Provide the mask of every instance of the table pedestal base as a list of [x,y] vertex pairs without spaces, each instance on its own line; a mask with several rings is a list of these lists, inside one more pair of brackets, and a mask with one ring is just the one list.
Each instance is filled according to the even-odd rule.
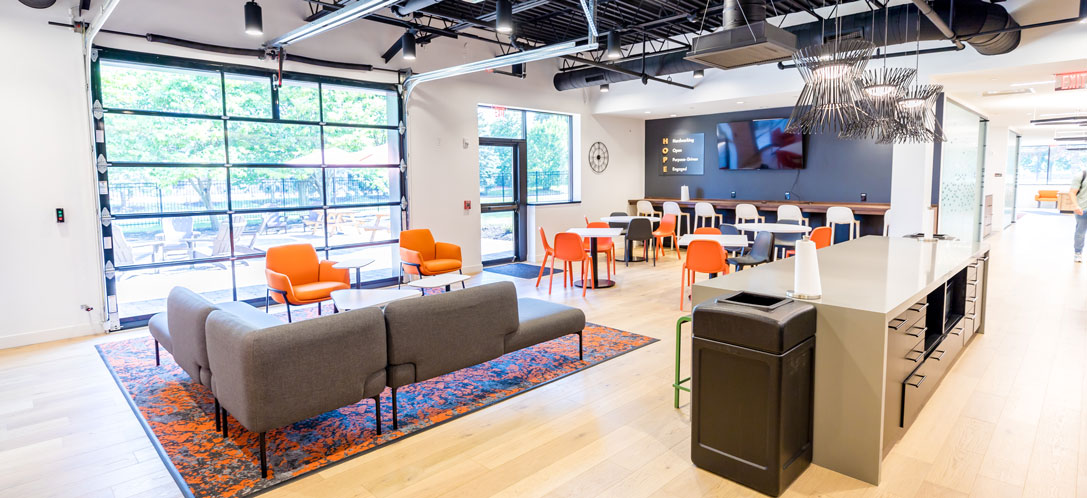
[[[595,288],[597,289],[613,287],[616,283],[612,280],[604,279],[598,279]],[[586,282],[583,280],[578,280],[573,284],[577,287],[584,287],[588,286],[591,290],[593,287],[591,282]]]

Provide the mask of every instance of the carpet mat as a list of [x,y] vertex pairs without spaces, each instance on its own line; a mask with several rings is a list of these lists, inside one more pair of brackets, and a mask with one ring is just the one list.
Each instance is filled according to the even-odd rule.
[[[484,271],[501,274],[514,277],[526,279],[536,279],[540,271],[540,266],[524,263],[514,263],[505,265],[489,267],[484,268]],[[545,267],[543,276],[546,277],[550,275],[550,267]],[[555,274],[563,273],[562,269],[556,268],[554,271]]]
[[199,497],[239,497],[251,495],[478,410],[655,342],[653,338],[589,323],[584,332],[584,361],[577,360],[577,336],[571,335],[505,355],[497,359],[398,390],[400,430],[392,430],[390,390],[382,394],[382,436],[377,436],[374,421],[374,402],[369,399],[268,433],[269,479],[260,478],[257,434],[248,432],[231,417],[228,439],[215,430],[211,390],[191,380],[165,351],[162,355],[162,366],[155,366],[152,338],[144,337],[101,344],[96,347],[184,495]]

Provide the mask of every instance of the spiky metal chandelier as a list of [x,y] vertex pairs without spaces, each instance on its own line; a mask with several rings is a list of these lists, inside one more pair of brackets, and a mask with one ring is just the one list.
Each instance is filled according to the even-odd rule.
[[807,47],[799,50],[793,54],[793,59],[805,83],[804,87],[791,115],[787,130],[807,134],[831,133],[843,134],[851,131],[867,119],[867,114],[858,103],[863,97],[857,82],[876,47],[866,40],[843,40],[837,39],[833,42]]
[[915,85],[908,88],[897,101],[897,105],[903,125],[900,132],[893,139],[893,143],[930,143],[946,141],[946,137],[938,120],[935,113],[935,106],[943,90],[943,85]]
[[861,92],[860,108],[864,111],[865,117],[856,126],[842,134],[842,138],[859,139],[870,139],[880,143],[892,143],[895,137],[904,132],[905,121],[898,103],[901,96],[913,81],[917,70],[910,68],[885,67],[867,70],[856,80]]

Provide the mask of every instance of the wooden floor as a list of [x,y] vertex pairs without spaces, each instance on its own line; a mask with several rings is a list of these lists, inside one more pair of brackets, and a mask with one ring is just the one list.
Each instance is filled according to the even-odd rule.
[[[659,338],[658,343],[518,397],[296,481],[265,495],[273,497],[516,496],[758,496],[752,491],[697,469],[689,462],[689,398],[684,394],[680,411],[672,408],[671,374],[674,350],[674,324],[678,316],[680,270],[674,256],[654,268],[645,263],[619,268],[616,288],[588,292],[557,289],[550,299],[580,306],[593,322]],[[877,488],[816,466],[811,467],[784,496],[938,497],[1087,497],[1087,412],[1084,408],[1084,365],[1087,354],[1087,266],[1072,263],[1070,217],[1030,215],[1001,236],[994,236],[986,335],[977,337],[941,385],[909,433],[884,461],[884,482]],[[180,494],[92,345],[147,332],[137,331],[0,351],[0,497],[95,496],[105,497],[176,496]],[[533,281],[514,279],[521,295],[547,297],[546,283],[537,291]],[[507,278],[486,272],[469,284]]]

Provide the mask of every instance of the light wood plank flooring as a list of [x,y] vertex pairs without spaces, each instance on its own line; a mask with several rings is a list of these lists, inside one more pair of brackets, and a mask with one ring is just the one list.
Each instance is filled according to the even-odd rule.
[[[689,459],[689,398],[684,394],[680,411],[672,408],[671,376],[675,320],[685,313],[678,310],[680,269],[673,252],[655,268],[645,263],[619,268],[616,288],[582,293],[559,286],[549,298],[583,308],[590,321],[662,339],[659,343],[355,459],[295,481],[266,495],[273,497],[528,496],[758,496],[754,492],[694,468]],[[908,434],[886,458],[884,483],[877,488],[813,465],[785,496],[901,497],[1087,497],[1087,429],[1087,414],[1084,410],[1084,359],[1087,354],[1087,267],[1072,263],[1070,217],[1029,215],[1008,232],[993,237],[988,333],[973,341]],[[0,497],[89,496],[99,497],[180,496],[177,490],[92,345],[146,333],[135,331],[0,351]],[[522,295],[548,298],[546,280],[538,291],[531,280],[515,280]],[[507,278],[484,272],[469,284]]]

